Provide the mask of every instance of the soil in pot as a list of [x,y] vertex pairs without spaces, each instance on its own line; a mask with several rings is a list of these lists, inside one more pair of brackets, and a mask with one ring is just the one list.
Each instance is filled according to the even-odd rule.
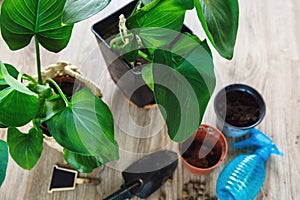
[[[69,101],[74,93],[75,93],[84,87],[84,83],[81,82],[72,77],[68,76],[58,76],[60,77],[55,77],[53,80],[58,84],[65,95],[66,95],[68,99]],[[53,87],[52,87],[57,94],[59,92]]]
[[248,93],[244,91],[229,91],[226,95],[226,101],[224,101],[220,102],[217,106],[218,111],[219,110],[220,114],[224,119],[225,117],[225,121],[230,124],[237,127],[246,127],[256,123],[259,119],[260,113],[260,107],[255,98]]
[[203,157],[204,156],[199,155],[200,149],[204,151],[209,148],[210,148],[211,145],[209,144],[203,144],[203,141],[200,139],[195,139],[189,147],[183,154],[182,157],[190,164],[196,167],[201,168],[208,168],[213,166],[217,164],[220,159],[222,151],[221,150],[221,149],[215,146],[212,149],[207,155]]

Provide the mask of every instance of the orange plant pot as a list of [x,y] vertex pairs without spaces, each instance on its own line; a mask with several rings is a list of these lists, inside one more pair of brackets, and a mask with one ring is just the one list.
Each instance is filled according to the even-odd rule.
[[194,174],[200,175],[204,175],[209,173],[221,164],[225,158],[227,154],[228,149],[228,145],[225,136],[218,129],[208,125],[202,124],[195,133],[194,135],[184,142],[179,144],[179,150],[181,158],[183,164],[188,170]]

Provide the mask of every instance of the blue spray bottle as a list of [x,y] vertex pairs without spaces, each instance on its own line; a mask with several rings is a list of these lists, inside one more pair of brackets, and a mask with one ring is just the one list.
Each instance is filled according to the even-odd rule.
[[251,200],[255,198],[259,192],[263,184],[265,179],[266,171],[265,164],[271,154],[283,156],[283,152],[282,154],[270,138],[260,131],[256,129],[251,129],[250,132],[251,136],[247,139],[243,141],[235,143],[233,147],[238,148],[245,147],[254,145],[259,147],[254,153],[250,154],[243,154],[238,156],[229,163],[223,170],[219,176],[217,182],[216,191],[218,196],[220,200]]

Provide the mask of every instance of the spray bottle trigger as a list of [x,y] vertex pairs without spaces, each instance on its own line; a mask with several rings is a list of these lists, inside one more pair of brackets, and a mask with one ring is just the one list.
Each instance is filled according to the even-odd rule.
[[245,140],[235,143],[233,145],[234,148],[241,148],[250,146],[254,146],[263,147],[272,144],[273,142],[270,138],[260,131],[260,130],[254,128],[250,130],[250,137]]

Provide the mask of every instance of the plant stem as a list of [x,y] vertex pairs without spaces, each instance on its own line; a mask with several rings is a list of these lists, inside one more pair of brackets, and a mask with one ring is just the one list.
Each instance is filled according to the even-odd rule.
[[138,50],[138,55],[145,59],[147,61],[151,63],[152,63],[152,61],[147,54],[143,52],[140,50]]
[[37,83],[36,79],[35,79],[29,75],[27,74],[22,74],[22,78],[26,80],[30,81],[34,83]]
[[65,95],[58,84],[52,79],[51,78],[47,78],[46,82],[50,83],[49,82],[56,88],[59,93],[59,94],[62,98],[66,105],[66,107],[70,107],[70,104]]
[[34,36],[35,42],[36,54],[37,68],[38,78],[38,82],[39,84],[43,84],[42,79],[41,71],[41,67],[40,52],[39,43],[37,38],[36,35]]

